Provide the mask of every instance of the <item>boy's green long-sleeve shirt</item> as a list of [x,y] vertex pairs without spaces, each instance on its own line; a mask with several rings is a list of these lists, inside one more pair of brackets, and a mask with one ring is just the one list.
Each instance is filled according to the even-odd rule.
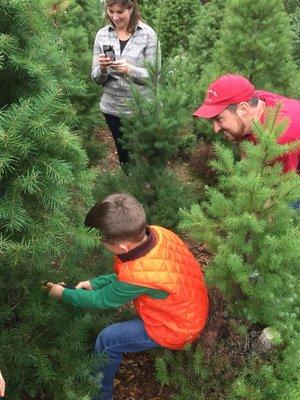
[[[108,274],[90,280],[91,285],[93,290],[75,289],[64,289],[62,296],[62,299],[64,303],[83,308],[117,308],[129,302],[142,295],[147,295],[156,299],[164,299],[168,297],[168,293],[164,291],[127,283],[119,281],[116,274]],[[145,255],[156,245],[156,237],[149,227],[146,230],[147,240],[139,246],[124,254],[117,256],[123,261],[127,261],[136,259]]]
[[142,295],[146,295],[158,299],[164,299],[169,295],[165,291],[134,285],[118,281],[116,274],[108,274],[90,280],[93,290],[75,289],[77,290],[69,289],[64,289],[62,299],[65,304],[71,304],[74,306],[84,308],[117,308],[125,304]]

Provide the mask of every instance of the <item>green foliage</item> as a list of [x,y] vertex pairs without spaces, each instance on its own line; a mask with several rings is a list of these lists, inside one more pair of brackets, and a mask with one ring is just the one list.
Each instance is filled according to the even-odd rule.
[[280,354],[275,354],[271,363],[259,363],[255,357],[243,368],[239,376],[234,382],[228,394],[228,400],[237,400],[241,399],[258,400],[263,400],[267,399],[274,400],[282,400],[286,399],[297,400],[300,394],[299,379],[299,370],[300,366],[299,359],[299,339],[290,345]]
[[257,145],[247,142],[242,145],[245,158],[235,164],[232,152],[221,145],[216,146],[217,160],[211,163],[219,175],[219,181],[216,187],[207,189],[207,201],[200,205],[194,205],[190,211],[183,212],[182,228],[187,229],[198,239],[207,243],[215,254],[206,275],[208,281],[218,286],[230,301],[235,313],[253,322],[276,327],[283,337],[293,336],[298,329],[296,307],[297,297],[296,293],[299,289],[299,263],[300,257],[299,228],[293,224],[293,212],[288,203],[300,197],[300,178],[295,173],[281,174],[281,164],[272,165],[274,160],[288,150],[289,146],[277,145],[276,140],[283,128],[282,124],[273,124],[279,113],[278,108],[272,111],[264,126],[256,125],[254,129],[259,141]]
[[194,25],[200,17],[200,5],[198,0],[185,0],[184,2],[180,0],[161,0],[161,16],[159,22],[158,32],[162,50],[162,57],[163,61],[171,56],[171,54],[177,53],[179,48],[188,49],[188,36],[192,31]]
[[296,10],[299,5],[299,4],[298,0],[284,0],[284,5],[287,12],[292,14]]
[[[203,345],[198,344],[196,348],[188,349],[182,352],[175,352],[167,351],[156,360],[156,377],[162,385],[172,386],[176,391],[171,400],[200,399],[220,400],[220,398],[228,400],[271,400],[298,399],[299,391],[298,373],[299,369],[299,342],[290,343],[284,350],[279,350],[270,355],[258,355],[253,352],[245,355],[242,347],[238,349],[234,348],[241,343],[242,335],[231,337],[231,343],[228,339],[219,336],[213,346],[213,350],[205,348],[207,342]],[[244,339],[249,340],[248,335],[244,335]],[[213,329],[210,334],[214,334]]]
[[98,237],[82,228],[84,214],[93,200],[91,190],[95,174],[87,169],[87,157],[76,134],[72,129],[76,122],[76,116],[69,97],[82,93],[82,85],[76,77],[64,52],[62,43],[42,7],[32,0],[0,1],[2,71],[0,79],[2,90],[0,121],[0,278],[0,326],[0,367],[6,376],[9,399],[16,400],[21,398],[70,399],[78,398],[87,399],[95,386],[89,382],[89,376],[92,365],[89,352],[92,348],[91,331],[102,327],[107,318],[77,312],[63,307],[49,298],[41,289],[42,280],[65,281],[73,283],[86,276],[83,264],[95,270],[93,263],[88,257],[89,253],[98,246]]
[[[192,115],[199,102],[199,93],[200,89],[199,82],[199,77],[196,73],[196,63],[190,62],[191,56],[187,53],[182,53],[175,56],[166,63],[164,67],[166,91],[165,97],[170,93],[172,99],[174,99],[174,92],[178,101],[177,110],[180,106],[179,112],[182,113],[185,119],[183,128],[193,131],[193,124],[196,122],[192,120]],[[176,119],[175,112],[172,118]],[[174,100],[174,106],[176,104]]]
[[229,1],[223,0],[213,0],[202,6],[200,6],[200,13],[199,17],[195,23],[193,30],[189,37],[189,41],[188,62],[194,66],[197,81],[201,76],[202,72],[206,65],[211,62],[214,52],[215,43],[220,39],[220,27],[222,24],[226,6]]
[[129,150],[132,161],[136,163],[151,167],[153,169],[165,167],[166,163],[178,155],[183,148],[193,142],[193,136],[184,131],[190,116],[186,114],[184,106],[187,96],[179,92],[175,85],[167,85],[166,80],[168,78],[155,67],[149,67],[150,77],[148,83],[149,96],[147,98],[143,97],[139,91],[132,87],[133,99],[130,104],[131,114],[123,117],[124,144]]
[[291,14],[292,24],[292,28],[294,32],[295,48],[295,59],[298,65],[299,68],[300,66],[300,6],[298,6],[293,14]]
[[[82,83],[78,81],[71,72],[72,70],[69,60],[65,57],[61,40],[57,37],[53,31],[49,29],[49,25],[46,18],[41,18],[40,14],[44,16],[43,10],[37,10],[36,6],[29,10],[26,8],[26,4],[19,2],[11,2],[1,1],[1,47],[2,69],[0,79],[1,89],[1,96],[0,105],[4,107],[23,97],[36,94],[41,94],[55,89],[69,95],[76,95],[83,92],[83,88]],[[68,111],[71,118],[74,118],[74,113],[68,106]],[[12,16],[12,7],[16,13],[14,19]],[[48,35],[40,34],[48,31]]]
[[142,204],[145,209],[148,223],[160,225],[169,228],[175,228],[180,221],[179,210],[187,204],[191,205],[198,197],[194,188],[190,184],[181,182],[172,171],[166,170],[155,170],[139,165],[140,166],[133,165],[128,168],[127,174],[120,170],[113,173],[103,173],[98,179],[95,188],[95,199],[101,200],[108,195],[114,192],[126,192],[136,197]]
[[[207,65],[206,72],[210,81],[217,76],[226,73],[241,73],[253,82],[256,87],[288,93],[290,89],[296,68],[293,58],[293,49],[292,44],[293,38],[288,15],[284,9],[283,0],[272,0],[267,2],[263,0],[256,2],[249,0],[228,0],[223,21],[220,31],[220,39],[216,45],[212,65]],[[204,79],[207,87],[207,76]]]
[[176,395],[172,396],[172,399],[177,400],[182,400],[186,399],[205,400],[205,388],[198,384],[206,374],[205,369],[205,364],[203,361],[203,355],[200,347],[199,346],[195,349],[189,348],[182,352],[176,352],[166,351],[164,355],[156,359],[156,375],[161,384],[166,385],[172,384],[174,386],[178,389]]
[[142,19],[153,28],[156,29],[157,27],[157,23],[159,16],[159,9],[161,0],[139,0],[138,3],[141,11]]
[[[220,176],[216,187],[206,188],[207,199],[201,205],[195,204],[200,196],[190,183],[182,184],[169,167],[171,161],[194,143],[192,113],[203,97],[208,82],[223,72],[236,72],[244,74],[260,87],[298,95],[300,76],[293,59],[299,64],[299,8],[297,0],[279,1],[213,0],[202,6],[199,1],[140,0],[143,18],[159,33],[163,51],[164,71],[152,70],[149,85],[150,100],[145,100],[135,91],[132,107],[133,114],[125,124],[125,140],[134,160],[125,173],[120,170],[99,176],[94,193],[98,200],[115,191],[126,191],[138,198],[145,207],[149,223],[175,228],[183,217],[182,226],[211,248],[214,257],[206,271],[207,279],[221,288],[228,299],[230,312],[251,322],[237,326],[238,336],[230,337],[231,326],[215,336],[215,346],[190,348],[183,352],[167,352],[156,361],[157,376],[161,384],[176,387],[175,400],[195,399],[262,400],[298,400],[300,395],[297,379],[299,368],[299,298],[299,225],[295,227],[293,211],[286,205],[299,197],[299,178],[292,174],[280,175],[280,167],[268,165],[289,146],[277,146],[275,140],[283,127],[275,127],[271,117],[264,127],[256,126],[255,130],[260,142],[256,147],[249,143],[242,146],[247,158],[237,163],[232,151],[221,145],[217,146],[218,159],[211,164]],[[111,260],[107,253],[98,252],[99,237],[82,227],[84,214],[93,201],[91,189],[95,174],[87,169],[88,158],[82,147],[78,132],[95,160],[102,152],[93,140],[93,129],[98,119],[98,88],[89,79],[93,39],[102,22],[98,1],[0,0],[0,194],[0,326],[0,368],[6,376],[9,399],[88,400],[93,394],[96,382],[90,378],[90,369],[106,360],[90,358],[94,337],[99,330],[115,318],[111,313],[82,313],[49,300],[48,295],[39,289],[42,280],[75,282],[108,270]],[[283,342],[270,355],[241,354],[249,338],[247,327],[254,322],[271,325],[278,330]],[[290,14],[293,35],[283,5]],[[201,133],[209,130],[207,126],[199,125]],[[101,266],[95,267],[95,260],[100,258]]]
[[171,160],[181,152],[191,146],[195,142],[195,137],[183,130],[188,117],[185,113],[183,105],[187,99],[176,91],[176,87],[170,88],[166,83],[164,74],[161,74],[157,66],[149,66],[149,72],[150,76],[148,84],[149,96],[146,98],[141,96],[140,92],[133,87],[133,100],[130,104],[131,114],[123,116],[123,143],[129,150],[131,162],[124,167],[126,175],[122,172],[104,175],[100,177],[96,190],[96,198],[101,199],[111,192],[120,191],[128,192],[138,198],[145,207],[149,223],[161,225],[167,227],[174,227],[179,223],[178,210],[187,203],[192,204],[194,199],[198,198],[195,194],[194,188],[190,185],[182,183],[171,170],[167,168]]
[[[211,163],[220,176],[217,185],[207,189],[207,200],[199,204],[193,205],[190,211],[182,211],[181,228],[190,232],[193,237],[209,246],[213,254],[211,261],[204,271],[208,283],[219,287],[226,296],[230,319],[226,310],[219,312],[222,298],[216,297],[216,291],[210,290],[210,318],[196,348],[190,348],[183,352],[167,352],[156,360],[156,372],[158,380],[164,385],[170,385],[176,389],[172,400],[183,400],[188,398],[218,400],[222,398],[230,400],[282,400],[287,398],[298,399],[299,395],[299,264],[299,226],[294,226],[293,211],[287,204],[300,196],[300,178],[294,173],[282,175],[280,165],[270,165],[285,149],[275,142],[285,124],[275,124],[278,108],[271,111],[264,126],[256,125],[255,130],[259,143],[255,146],[249,143],[243,145],[244,159],[236,163],[232,151],[221,145],[216,145],[217,159]],[[273,351],[265,354],[256,354],[253,333],[260,328],[252,323],[274,326],[282,336]]]
[[[184,52],[173,61],[176,80],[180,82],[180,89],[185,93],[189,93],[188,102],[186,106],[188,112],[191,114],[196,110],[199,105],[201,100],[205,97],[205,92],[207,88],[208,80],[202,78],[208,65],[213,61],[215,45],[220,37],[220,28],[222,24],[226,8],[228,1],[222,0],[212,0],[200,6],[200,14],[194,24],[193,30],[189,36],[188,51]],[[209,138],[209,141],[215,141],[215,135],[212,133],[211,122],[203,119],[194,119],[194,130],[200,136]]]
[[99,142],[95,136],[95,127],[104,123],[100,115],[99,104],[100,90],[90,76],[93,46],[96,33],[101,26],[104,25],[103,16],[103,11],[98,0],[91,0],[87,1],[77,0],[64,1],[48,0],[44,0],[46,7],[56,29],[61,36],[62,41],[67,57],[70,61],[74,71],[73,75],[81,82],[85,89],[84,92],[70,97],[70,101],[76,110],[77,118],[77,122],[75,128],[83,139],[83,143],[92,164],[103,157],[104,151],[103,145]]

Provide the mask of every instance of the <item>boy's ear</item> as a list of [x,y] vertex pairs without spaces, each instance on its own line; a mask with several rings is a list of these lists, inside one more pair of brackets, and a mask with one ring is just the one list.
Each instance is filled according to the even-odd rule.
[[127,242],[119,242],[117,246],[121,249],[127,252],[130,250],[129,247],[129,243]]

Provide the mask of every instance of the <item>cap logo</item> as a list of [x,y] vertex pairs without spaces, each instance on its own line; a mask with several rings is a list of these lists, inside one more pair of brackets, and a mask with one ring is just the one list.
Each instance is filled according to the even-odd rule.
[[206,99],[205,97],[205,102],[213,102],[214,100],[213,96],[214,97],[218,97],[218,95],[216,91],[214,89],[210,88],[209,88],[207,92]]

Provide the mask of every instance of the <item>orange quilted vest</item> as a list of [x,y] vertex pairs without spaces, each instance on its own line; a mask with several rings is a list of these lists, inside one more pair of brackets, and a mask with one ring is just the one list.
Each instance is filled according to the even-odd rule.
[[148,335],[156,342],[162,346],[174,349],[182,349],[186,344],[191,342],[198,337],[206,322],[208,311],[208,300],[207,291],[200,266],[181,239],[171,231],[157,226],[150,227],[154,231],[157,241],[156,245],[144,256],[132,261],[123,262],[116,256],[115,271],[120,281],[165,291],[170,295],[165,299],[155,299],[143,294],[134,300],[135,306],[138,314],[143,321]]

